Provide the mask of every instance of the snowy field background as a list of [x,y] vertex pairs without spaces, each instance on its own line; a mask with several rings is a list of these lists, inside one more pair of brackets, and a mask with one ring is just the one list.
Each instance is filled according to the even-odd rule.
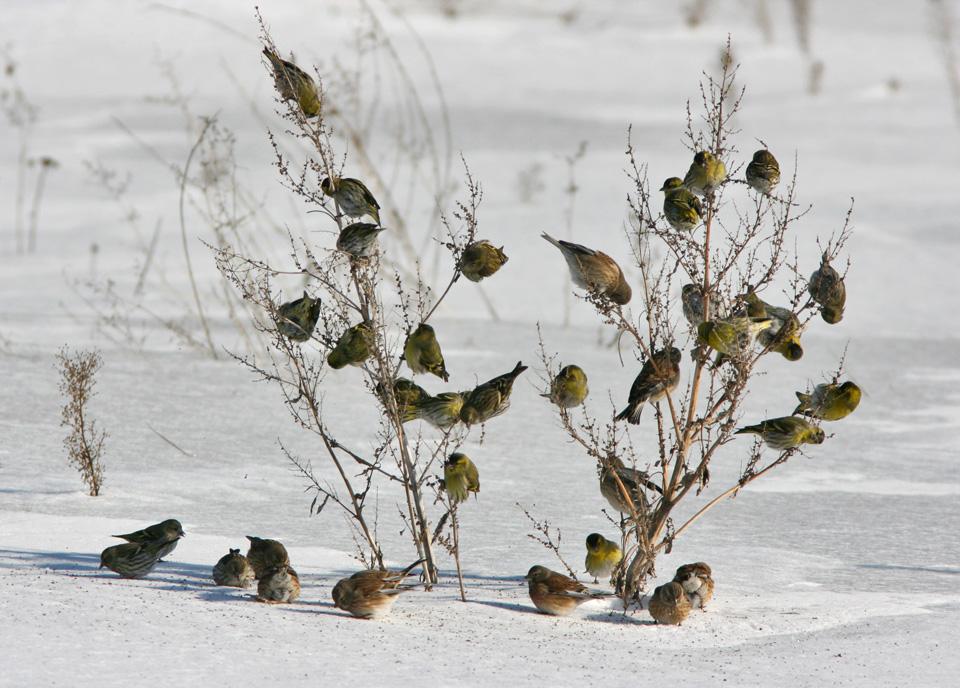
[[[168,159],[182,165],[191,144],[178,111],[156,99],[167,91],[157,59],[170,60],[197,114],[214,115],[237,134],[237,165],[277,218],[298,227],[320,219],[300,214],[275,179],[263,124],[249,109],[248,95],[276,131],[271,84],[260,62],[252,6],[224,0],[182,4],[215,24],[152,2],[9,2],[0,40],[18,63],[17,76],[40,115],[30,139],[31,154],[57,157],[42,206],[37,253],[17,256],[13,236],[18,136],[4,123],[0,151],[0,686],[141,685],[161,679],[177,686],[233,681],[341,685],[633,684],[660,679],[698,685],[952,686],[960,669],[960,522],[957,431],[960,426],[960,321],[953,315],[960,253],[960,137],[928,3],[813,2],[812,55],[825,63],[821,93],[806,94],[806,68],[785,3],[769,2],[775,40],[764,40],[748,2],[712,2],[703,24],[691,29],[673,3],[460,1],[452,18],[430,0],[371,5],[427,95],[430,77],[405,20],[431,52],[450,111],[454,152],[462,152],[484,188],[480,235],[505,246],[511,262],[483,287],[502,320],[492,324],[472,285],[458,288],[437,314],[452,388],[463,388],[535,358],[535,320],[543,321],[548,348],[591,374],[591,409],[604,414],[608,388],[621,403],[637,367],[622,369],[587,305],[574,301],[570,327],[563,328],[563,262],[538,234],[563,233],[567,155],[589,142],[578,168],[574,237],[625,262],[626,126],[655,183],[685,170],[684,102],[696,98],[701,69],[715,70],[728,32],[747,92],[737,123],[743,158],[761,137],[787,167],[797,151],[800,201],[814,206],[795,236],[809,273],[816,264],[814,237],[839,229],[851,196],[856,198],[846,316],[839,327],[811,323],[802,362],[769,361],[744,410],[747,418],[788,413],[793,391],[829,372],[848,343],[847,371],[868,393],[856,414],[828,429],[837,435],[754,485],[694,526],[658,564],[658,584],[687,561],[708,561],[718,582],[715,603],[677,629],[652,626],[646,613],[624,618],[597,601],[562,620],[535,614],[520,579],[534,562],[557,567],[552,555],[531,540],[518,501],[563,531],[565,558],[580,565],[585,534],[597,529],[610,535],[592,465],[566,438],[536,389],[536,364],[516,385],[511,412],[491,423],[482,447],[472,437],[465,448],[481,468],[483,491],[461,511],[469,604],[458,603],[452,561],[441,554],[442,584],[434,593],[411,592],[379,623],[357,621],[334,609],[328,593],[336,579],[358,568],[340,516],[308,517],[303,485],[279,452],[277,438],[308,457],[314,449],[288,418],[277,393],[230,360],[211,360],[144,318],[145,345],[138,351],[109,340],[71,282],[112,276],[127,291],[137,275],[140,241],[84,167],[92,161],[132,174],[128,196],[147,232],[164,218],[149,295],[158,313],[184,311],[172,294],[187,294],[180,250],[174,177],[116,124],[118,119]],[[63,456],[54,354],[63,343],[101,347],[105,361],[93,412],[109,433],[104,495],[89,499]],[[305,586],[300,602],[283,608],[252,604],[250,592],[213,587],[211,564],[249,533],[283,540]],[[358,21],[355,2],[260,3],[277,44],[306,63],[342,54]],[[109,536],[169,517],[179,517],[189,535],[147,579],[131,582],[96,569]],[[374,419],[361,390],[331,390],[331,425],[348,445],[369,446]],[[381,539],[394,564],[415,558],[394,514],[396,494],[381,497]],[[745,442],[733,444],[712,463],[711,497],[735,479],[747,451]],[[528,204],[516,192],[518,174],[540,164],[543,190]],[[212,259],[197,240],[191,254],[206,294],[217,284]],[[239,346],[224,318],[214,327],[219,344]],[[360,386],[360,371],[343,370],[334,379]],[[162,441],[150,425],[193,455],[187,457]],[[428,114],[435,122],[439,104],[427,97]]]

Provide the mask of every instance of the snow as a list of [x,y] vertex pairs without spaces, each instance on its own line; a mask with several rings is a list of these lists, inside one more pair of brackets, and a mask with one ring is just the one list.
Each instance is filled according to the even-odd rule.
[[[572,327],[562,329],[564,262],[537,235],[554,227],[562,237],[566,157],[585,139],[590,145],[578,169],[574,237],[628,262],[623,239],[626,125],[655,183],[687,164],[681,141],[685,99],[694,98],[700,69],[713,69],[729,32],[747,89],[737,140],[745,157],[760,137],[786,161],[798,152],[801,201],[815,206],[796,234],[805,265],[816,259],[815,237],[839,228],[851,196],[856,196],[847,315],[838,327],[812,323],[800,363],[769,360],[744,410],[746,417],[786,413],[794,391],[822,379],[848,345],[847,370],[867,393],[857,413],[825,429],[835,434],[699,521],[659,562],[657,584],[687,561],[708,561],[718,582],[714,602],[678,628],[655,627],[645,612],[624,616],[599,600],[560,620],[534,613],[521,579],[532,563],[560,568],[550,552],[531,540],[518,502],[563,531],[563,556],[579,569],[586,534],[598,529],[610,535],[592,463],[567,441],[548,405],[537,394],[537,365],[518,380],[511,410],[463,447],[481,469],[482,493],[461,511],[468,603],[459,602],[452,559],[441,553],[442,582],[434,592],[408,592],[382,622],[363,622],[334,609],[328,593],[338,578],[358,569],[349,535],[338,514],[309,517],[303,481],[285,463],[277,439],[330,474],[309,438],[289,421],[278,394],[230,359],[210,360],[144,318],[145,347],[135,351],[106,339],[66,279],[108,275],[130,287],[141,242],[83,168],[97,159],[133,174],[129,200],[142,212],[142,234],[164,217],[158,265],[174,290],[184,289],[173,176],[112,122],[116,116],[170,160],[183,163],[191,143],[175,110],[144,98],[165,92],[155,57],[171,58],[201,113],[216,112],[238,135],[238,165],[280,219],[297,228],[304,221],[276,182],[263,128],[221,67],[225,62],[265,113],[272,93],[259,61],[252,7],[223,0],[182,4],[239,32],[239,36],[153,4],[49,0],[10,7],[0,44],[9,43],[28,96],[42,107],[30,150],[55,155],[63,166],[50,175],[36,255],[15,255],[12,229],[17,143],[12,131],[0,138],[0,358],[0,686],[258,683],[353,685],[633,685],[651,679],[706,685],[948,686],[960,671],[960,554],[958,454],[960,321],[955,316],[960,137],[926,6],[856,2],[814,4],[813,55],[826,63],[822,93],[809,97],[787,10],[771,3],[776,41],[765,43],[745,2],[714,2],[703,26],[690,30],[670,3],[590,2],[568,25],[550,2],[460,2],[461,15],[450,20],[429,0],[401,3],[434,57],[451,113],[454,143],[484,187],[480,232],[507,250],[511,262],[483,287],[503,321],[491,323],[473,285],[458,286],[436,320],[454,390],[536,359],[535,320],[542,320],[548,349],[589,371],[593,413],[621,405],[637,367],[625,350],[623,370],[586,304],[573,302]],[[105,493],[90,499],[64,461],[53,353],[63,344],[100,346],[105,362],[92,412],[108,431]],[[247,533],[284,541],[304,586],[297,605],[255,605],[251,592],[213,587],[209,569],[231,547],[244,547]],[[260,4],[276,40],[305,60],[326,59],[345,47],[356,20],[354,2],[270,2]],[[110,537],[170,517],[180,518],[188,534],[174,553],[145,580],[128,581],[96,568]],[[372,443],[374,418],[355,369],[333,374],[325,408],[341,442],[364,449]],[[399,495],[384,487],[378,529],[392,564],[405,565],[415,556],[396,515]],[[739,440],[717,457],[709,491],[681,509],[680,519],[735,480],[745,456]],[[420,56],[399,20],[377,2],[376,8],[437,113]],[[530,205],[519,201],[516,174],[540,163],[545,190]],[[208,252],[196,241],[191,254],[206,294],[216,279]],[[184,308],[154,276],[152,305],[165,314]],[[230,349],[240,346],[225,317],[215,318],[216,339]],[[282,241],[271,234],[262,240],[282,256]],[[426,210],[416,207],[410,225],[426,224]],[[89,247],[101,248],[92,268]]]

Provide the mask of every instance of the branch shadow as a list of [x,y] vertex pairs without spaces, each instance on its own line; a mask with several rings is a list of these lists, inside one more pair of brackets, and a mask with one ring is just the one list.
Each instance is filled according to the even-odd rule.
[[532,606],[520,603],[503,602],[483,600],[479,600],[468,598],[466,601],[467,604],[472,604],[493,607],[493,608],[504,609],[509,611],[535,615],[539,616],[544,615],[538,610]]
[[858,564],[857,567],[866,569],[879,570],[904,571],[926,573],[932,573],[950,575],[960,575],[960,567],[944,566],[919,566],[888,564]]

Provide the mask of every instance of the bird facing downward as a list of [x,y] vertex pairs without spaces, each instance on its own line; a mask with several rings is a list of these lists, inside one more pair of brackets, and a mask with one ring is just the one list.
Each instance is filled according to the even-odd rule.
[[273,604],[290,603],[294,601],[300,596],[301,588],[298,576],[295,570],[287,564],[281,564],[267,569],[259,580],[257,601]]
[[594,292],[609,299],[615,304],[626,305],[632,297],[632,290],[627,282],[619,265],[610,257],[602,252],[569,242],[555,239],[546,233],[542,233],[542,237],[561,251],[568,265],[573,283],[577,286]]
[[841,384],[831,383],[817,385],[812,394],[795,392],[800,403],[794,411],[794,415],[801,414],[828,421],[835,421],[840,420],[854,411],[860,403],[862,392],[858,385],[851,381],[847,381]]
[[644,404],[648,402],[653,404],[675,390],[679,384],[680,378],[680,369],[679,365],[682,357],[681,351],[675,347],[670,347],[654,353],[644,364],[640,372],[633,383],[629,395],[627,407],[614,418],[618,421],[626,419],[630,424],[639,424]]
[[671,625],[680,625],[688,616],[692,608],[691,603],[682,585],[676,582],[670,582],[656,588],[649,602],[648,611],[657,623]]
[[310,118],[318,116],[321,110],[321,105],[315,82],[310,75],[293,63],[283,59],[274,51],[268,48],[264,48],[263,53],[269,60],[274,72],[275,86],[282,99],[296,102],[303,112],[305,116]]
[[283,544],[275,540],[256,537],[247,535],[247,539],[251,542],[246,557],[253,569],[256,578],[261,578],[268,569],[283,565],[289,565],[290,561],[289,556]]
[[739,429],[733,434],[757,434],[770,447],[777,450],[785,450],[798,447],[803,444],[823,444],[825,437],[824,431],[820,428],[803,418],[792,416],[764,420],[760,423]]
[[339,580],[332,590],[332,596],[336,607],[342,609],[359,618],[377,620],[387,616],[390,612],[399,595],[413,588],[405,586],[386,587],[382,579],[372,576],[360,576],[356,576]]
[[580,605],[588,601],[610,596],[608,592],[591,590],[574,579],[539,565],[534,565],[528,572],[525,577],[528,582],[528,591],[531,599],[538,610],[546,614],[557,616],[567,616]]
[[528,368],[518,361],[514,369],[479,385],[465,395],[464,402],[460,412],[460,419],[468,426],[484,422],[505,412],[510,404],[510,397],[515,379]]

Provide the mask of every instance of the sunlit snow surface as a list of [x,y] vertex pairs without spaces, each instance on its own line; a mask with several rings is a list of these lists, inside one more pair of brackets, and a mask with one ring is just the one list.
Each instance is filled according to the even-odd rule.
[[[960,321],[956,316],[960,139],[926,5],[854,2],[814,4],[813,53],[826,64],[821,95],[805,94],[805,67],[787,14],[771,4],[776,40],[765,43],[744,2],[714,2],[703,26],[689,30],[671,3],[585,2],[573,23],[561,22],[553,2],[467,2],[454,20],[425,0],[402,5],[434,57],[451,113],[454,143],[484,186],[480,233],[506,249],[511,262],[483,287],[504,321],[491,324],[473,285],[458,286],[435,320],[456,390],[510,369],[518,359],[534,366],[516,384],[513,408],[464,446],[481,469],[482,493],[461,510],[469,604],[458,602],[452,561],[442,554],[443,581],[435,593],[410,592],[382,622],[359,622],[334,609],[328,594],[337,578],[356,569],[351,540],[338,514],[308,517],[309,496],[278,450],[278,438],[329,475],[315,446],[287,417],[278,393],[232,361],[203,358],[150,324],[145,352],[128,351],[103,338],[64,277],[135,275],[137,241],[82,165],[92,159],[132,173],[131,198],[148,221],[165,216],[158,262],[174,287],[184,287],[173,177],[110,119],[117,116],[169,159],[182,164],[190,145],[176,112],[145,98],[165,92],[155,58],[172,59],[199,113],[218,115],[238,136],[237,163],[283,221],[323,228],[318,216],[299,216],[274,177],[264,130],[221,66],[228,64],[274,128],[271,85],[259,61],[252,7],[229,1],[184,4],[245,36],[147,3],[45,1],[8,7],[0,37],[20,62],[19,78],[41,110],[30,151],[57,156],[63,167],[50,175],[36,255],[15,256],[12,231],[17,139],[5,128],[0,145],[0,686],[210,685],[220,683],[307,685],[635,685],[662,680],[694,685],[951,686],[959,673],[960,455]],[[848,341],[847,372],[867,391],[859,411],[826,429],[836,435],[716,509],[659,560],[658,583],[689,560],[710,562],[718,584],[714,603],[677,629],[652,626],[645,611],[627,617],[595,601],[564,620],[535,614],[520,578],[534,562],[559,567],[550,553],[531,540],[517,501],[562,531],[564,557],[580,566],[585,535],[597,529],[610,535],[592,463],[567,441],[550,408],[538,395],[535,320],[542,320],[548,349],[591,375],[590,409],[603,417],[623,401],[638,367],[626,350],[624,369],[586,304],[573,302],[573,327],[562,329],[564,265],[539,232],[563,233],[565,157],[586,139],[589,151],[578,167],[574,238],[629,262],[621,230],[629,184],[623,172],[627,124],[654,184],[685,169],[684,106],[704,68],[714,69],[728,32],[748,91],[737,124],[743,158],[763,138],[788,170],[797,151],[800,201],[815,206],[794,234],[806,269],[812,272],[817,253],[813,237],[839,228],[851,196],[856,196],[847,315],[839,326],[811,323],[802,362],[768,359],[743,411],[746,419],[790,413],[794,393],[832,369]],[[105,494],[89,499],[64,461],[53,354],[62,343],[100,346],[106,359],[93,412],[108,431]],[[210,566],[247,534],[275,537],[286,543],[304,586],[297,605],[254,605],[250,592],[213,587]],[[333,58],[356,25],[353,3],[261,3],[277,42],[305,61]],[[189,535],[146,580],[126,581],[96,568],[110,537],[168,517],[179,517]],[[356,369],[333,372],[326,402],[330,425],[346,445],[369,448],[376,423]],[[400,495],[387,486],[380,495],[380,536],[394,564],[415,558],[396,514]],[[750,441],[738,439],[716,458],[710,490],[680,509],[683,518],[736,479]],[[377,3],[385,25],[426,93],[429,79],[406,29]],[[546,189],[530,204],[520,203],[516,174],[540,162]],[[192,256],[205,290],[213,283],[212,259],[197,241]],[[218,321],[217,341],[236,349],[236,334]],[[158,309],[183,309],[154,284]],[[651,415],[636,437],[652,449]],[[163,442],[149,427],[174,440],[190,457]],[[730,204],[746,199],[739,187],[728,195]],[[101,248],[95,267],[89,261],[92,242]]]

